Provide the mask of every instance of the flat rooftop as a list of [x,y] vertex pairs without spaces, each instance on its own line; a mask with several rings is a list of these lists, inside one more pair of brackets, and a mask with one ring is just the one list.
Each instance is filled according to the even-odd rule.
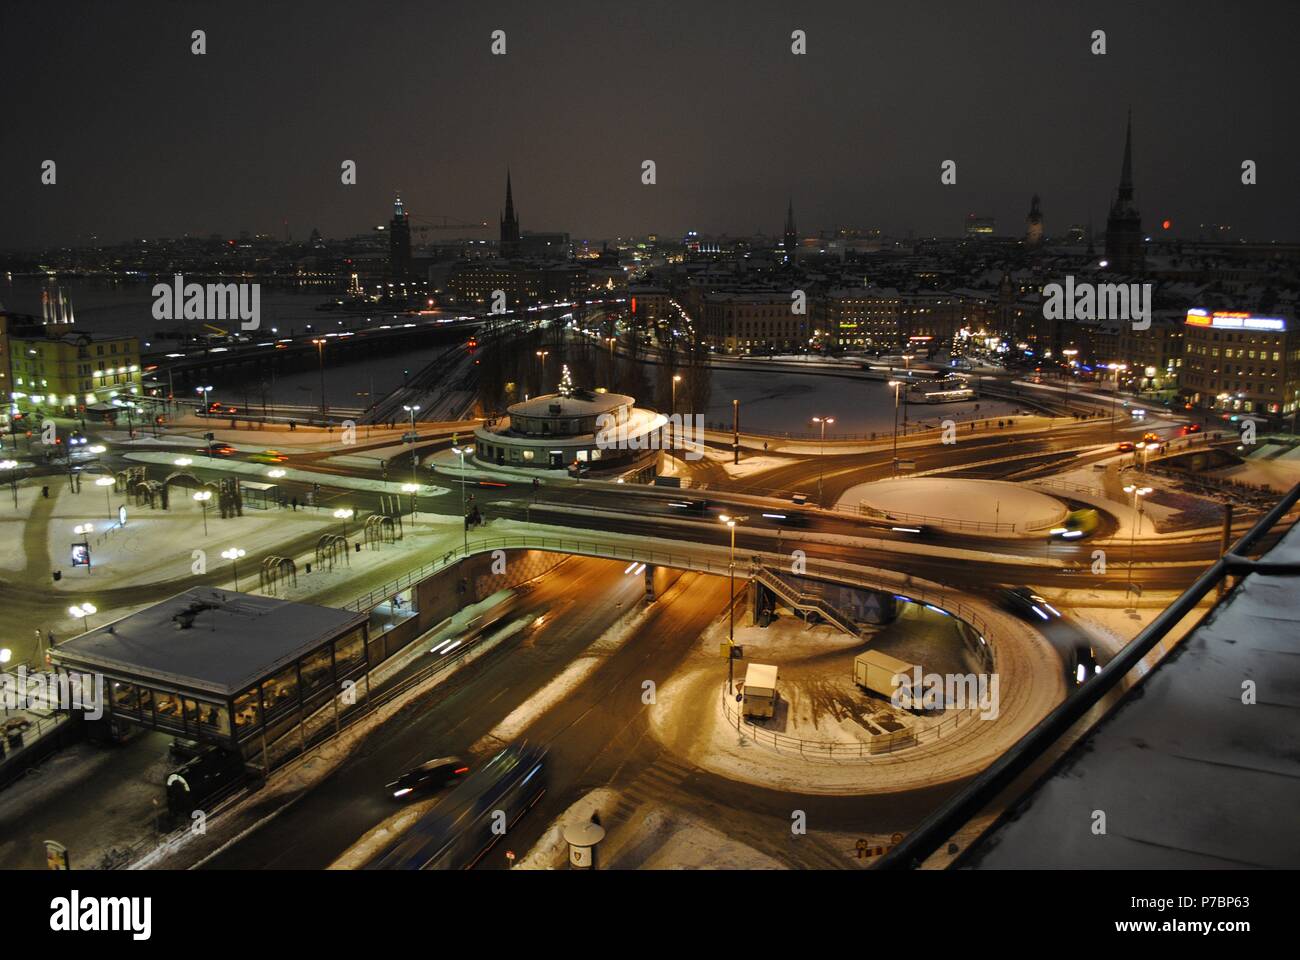
[[200,586],[175,595],[148,608],[58,644],[51,653],[55,663],[71,669],[99,671],[162,685],[180,686],[230,697],[326,642],[367,621],[366,614]]
[[[1032,868],[1172,868],[1295,867],[1300,858],[1300,666],[1300,584],[1295,576],[1251,573],[1138,686],[1131,688],[1110,716],[1068,752],[1060,765],[1021,799],[1014,817],[979,839],[961,865],[981,869]],[[1265,562],[1300,563],[1300,525],[1296,525],[1262,558]],[[1106,835],[1092,835],[1092,813],[1106,813]],[[1256,704],[1243,704],[1243,684],[1255,682]]]

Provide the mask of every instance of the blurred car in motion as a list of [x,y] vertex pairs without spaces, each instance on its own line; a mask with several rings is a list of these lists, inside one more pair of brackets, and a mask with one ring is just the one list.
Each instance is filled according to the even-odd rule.
[[422,793],[438,790],[468,773],[470,768],[461,758],[452,756],[437,758],[426,762],[408,771],[386,786],[395,800]]
[[1001,591],[1000,598],[1004,606],[1028,620],[1049,621],[1061,617],[1060,613],[1043,597],[1026,586],[1018,586]]
[[1100,672],[1101,668],[1096,658],[1094,649],[1090,645],[1082,644],[1076,644],[1073,649],[1073,678],[1076,686],[1081,686]]
[[252,454],[249,459],[256,462],[274,464],[286,462],[288,460],[288,456],[276,450],[267,450]]
[[454,788],[436,802],[432,809],[367,865],[367,869],[471,869],[546,792],[545,749],[522,744],[507,747],[469,774],[459,778]]
[[1082,508],[1071,511],[1062,525],[1051,530],[1051,536],[1066,540],[1079,539],[1094,532],[1099,525],[1100,519],[1097,509],[1091,508]]
[[1184,436],[1198,433],[1202,431],[1202,426],[1197,423],[1192,423],[1184,425],[1181,429],[1181,432]]
[[235,448],[227,444],[216,442],[212,442],[208,446],[197,448],[196,452],[207,456],[216,457],[228,457],[236,453]]
[[1117,452],[1133,452],[1135,449],[1135,444],[1130,441],[1121,441],[1116,448]]

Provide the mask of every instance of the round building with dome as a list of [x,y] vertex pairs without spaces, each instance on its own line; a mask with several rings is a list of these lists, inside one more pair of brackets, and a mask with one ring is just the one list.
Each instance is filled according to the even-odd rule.
[[566,470],[575,464],[584,470],[627,469],[658,453],[658,433],[668,423],[667,418],[650,409],[637,407],[633,396],[573,388],[566,366],[558,393],[539,396],[508,406],[506,415],[475,428],[475,459],[484,464],[538,470]]

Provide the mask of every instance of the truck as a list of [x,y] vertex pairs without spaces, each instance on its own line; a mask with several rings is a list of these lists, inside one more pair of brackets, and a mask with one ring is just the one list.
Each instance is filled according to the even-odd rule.
[[[894,702],[895,691],[901,688],[900,699],[895,705],[908,709],[912,706],[906,693],[919,667],[878,651],[868,650],[854,658],[854,680],[857,685],[868,692],[875,693]],[[896,683],[894,677],[907,678]]]
[[770,718],[774,715],[775,707],[778,697],[776,687],[778,672],[777,666],[754,663],[750,663],[747,667],[743,688],[743,712],[746,717]]

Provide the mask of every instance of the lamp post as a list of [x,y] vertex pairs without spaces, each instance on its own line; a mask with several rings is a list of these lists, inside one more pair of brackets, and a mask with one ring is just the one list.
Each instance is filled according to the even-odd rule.
[[196,491],[191,497],[201,504],[205,536],[205,538],[208,534],[208,529],[206,519],[206,511],[207,503],[211,497],[211,490]]
[[729,637],[728,660],[728,696],[733,692],[734,676],[733,658],[731,654],[731,647],[734,643],[734,596],[735,544],[735,527],[738,522],[748,519],[747,517],[731,517],[725,514],[718,517],[730,530],[729,588]]
[[346,541],[347,533],[347,521],[354,516],[355,511],[350,508],[339,508],[334,511],[334,517],[340,520],[342,524],[343,537]]
[[101,477],[96,480],[96,485],[105,489],[106,493],[106,505],[109,518],[112,519],[111,492],[111,488],[115,487],[116,483],[115,479],[111,477]]
[[324,419],[326,414],[325,387],[325,380],[323,362],[323,348],[326,342],[323,338],[312,339],[312,343],[318,347],[318,362],[320,381],[320,392],[321,396],[320,400],[322,419]]
[[[912,354],[908,353],[903,355],[905,366],[905,378],[910,389],[911,382],[910,369],[910,361],[914,358]],[[907,406],[908,402],[906,393],[903,396],[903,431],[905,437],[907,429],[908,411]]]
[[898,462],[897,453],[898,431],[899,392],[902,382],[898,380],[889,380],[888,385],[894,387],[895,397],[893,433],[893,465],[891,476],[897,477]]
[[539,350],[535,354],[539,357],[540,363],[540,371],[539,392],[544,392],[545,384],[545,360],[550,351]]
[[0,461],[0,468],[9,472],[9,481],[12,489],[15,509],[18,510],[18,495],[16,479],[16,469],[19,465],[17,461],[10,459]]
[[[671,377],[671,406],[669,418],[669,451],[676,441],[676,437],[674,431],[672,418],[676,412],[675,394],[677,385],[682,379],[681,375],[676,374]],[[671,458],[671,451],[669,455]]]
[[827,425],[835,422],[834,417],[824,417],[814,416],[811,421],[820,425],[819,479],[818,480],[818,502],[824,507],[822,500],[824,465],[824,452],[825,430]]
[[79,605],[70,606],[68,609],[69,614],[75,618],[79,618],[83,619],[84,632],[89,632],[88,617],[93,614],[97,613],[97,608],[88,601]]
[[239,589],[237,563],[238,559],[246,555],[246,551],[240,548],[232,548],[222,551],[221,555],[223,558],[231,560],[234,579],[234,588],[237,593]]
[[1132,585],[1132,568],[1133,564],[1136,534],[1140,528],[1142,516],[1141,499],[1151,493],[1153,488],[1149,487],[1139,487],[1133,483],[1123,488],[1124,492],[1132,494],[1133,498],[1133,508],[1136,514],[1136,522],[1131,535],[1130,550],[1128,565],[1128,576],[1126,586],[1126,600],[1129,595]]
[[414,483],[403,484],[402,488],[403,492],[409,493],[411,497],[412,517],[413,520],[417,519],[417,509],[416,494],[419,488],[418,483]]
[[1114,441],[1116,429],[1117,401],[1118,388],[1120,373],[1127,369],[1127,364],[1111,363],[1106,367],[1114,372],[1114,377],[1112,395],[1111,440]]
[[460,457],[461,469],[461,512],[463,521],[464,539],[464,547],[465,555],[468,556],[468,524],[465,509],[465,486],[466,482],[465,473],[465,458],[471,448],[467,446],[465,447],[452,447],[452,452],[456,454]]
[[616,369],[616,364],[614,348],[618,338],[614,336],[609,336],[604,338],[609,345],[610,367],[609,387],[612,391],[615,387]]
[[420,409],[420,405],[403,405],[403,409],[409,413],[411,426],[410,435],[410,442],[412,446],[412,483],[417,483],[417,452],[415,446],[416,435],[415,418],[416,412]]
[[210,391],[214,388],[210,385],[205,386],[196,387],[196,393],[201,394],[204,398],[203,412],[206,417],[209,412],[209,397]]

